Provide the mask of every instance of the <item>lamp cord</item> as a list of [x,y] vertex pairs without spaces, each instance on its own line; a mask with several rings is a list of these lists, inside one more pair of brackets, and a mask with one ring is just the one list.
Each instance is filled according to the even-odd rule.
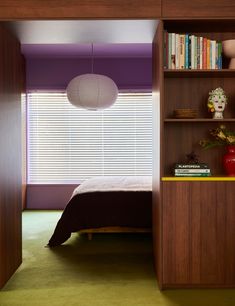
[[93,75],[94,67],[94,59],[93,46],[93,42],[92,45],[92,66],[91,69],[92,67],[91,71]]

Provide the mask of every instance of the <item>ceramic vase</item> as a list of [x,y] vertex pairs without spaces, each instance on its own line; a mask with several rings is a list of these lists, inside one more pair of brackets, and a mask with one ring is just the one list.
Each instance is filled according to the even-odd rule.
[[228,176],[235,176],[235,145],[228,145],[227,148],[227,152],[224,156],[223,159],[223,163],[225,171]]
[[226,57],[230,58],[229,69],[235,69],[235,39],[230,39],[232,40],[226,40],[222,42],[222,46],[223,52]]

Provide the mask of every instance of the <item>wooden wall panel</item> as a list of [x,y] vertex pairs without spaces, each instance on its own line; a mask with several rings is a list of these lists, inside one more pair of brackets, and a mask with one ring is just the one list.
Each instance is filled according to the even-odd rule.
[[162,17],[173,18],[189,18],[187,19],[196,18],[203,18],[230,17],[234,18],[235,10],[235,4],[234,0],[195,0],[191,1],[185,0],[162,0]]
[[178,287],[235,287],[235,244],[234,240],[235,222],[235,197],[234,182],[163,182],[163,197],[164,201],[163,212],[163,239],[162,243],[163,249],[163,288]]
[[45,1],[37,0],[0,0],[0,19],[4,20],[15,19],[55,19],[84,18],[108,18],[106,19],[115,18],[156,18],[161,16],[161,0],[147,0],[143,1],[139,0],[69,0],[49,0]]
[[162,278],[162,268],[161,264],[162,256],[162,245],[161,247],[162,239],[162,226],[161,219],[162,221],[161,194],[160,192],[161,188],[161,158],[160,145],[162,134],[161,135],[162,127],[161,115],[162,111],[161,106],[162,105],[161,101],[163,98],[163,91],[162,87],[163,75],[162,64],[163,58],[162,39],[163,27],[162,22],[160,22],[153,42],[153,106],[154,104],[153,111],[154,109],[153,120],[154,124],[153,129],[153,212],[152,210],[153,218],[153,241],[154,257],[155,267],[157,275],[159,285],[161,288]]
[[6,29],[0,23],[0,115],[0,181],[0,288],[4,285],[20,264],[22,259],[21,217],[21,155],[21,106],[22,76],[22,59],[20,53],[20,46],[16,39],[8,33]]

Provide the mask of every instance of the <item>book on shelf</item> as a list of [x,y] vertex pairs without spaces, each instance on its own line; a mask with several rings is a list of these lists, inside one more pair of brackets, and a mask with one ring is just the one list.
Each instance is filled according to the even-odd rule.
[[209,177],[212,175],[209,173],[179,173],[175,174],[175,177]]
[[182,163],[176,163],[174,168],[177,169],[209,169],[208,165],[205,163],[186,164]]
[[186,169],[176,169],[174,170],[175,174],[191,173],[199,173],[203,174],[203,173],[207,174],[206,173],[210,174],[210,169],[206,169],[194,168],[195,169],[189,168],[190,169],[184,168]]
[[167,69],[222,69],[222,43],[204,37],[186,33],[185,34],[171,33],[164,31],[164,68]]

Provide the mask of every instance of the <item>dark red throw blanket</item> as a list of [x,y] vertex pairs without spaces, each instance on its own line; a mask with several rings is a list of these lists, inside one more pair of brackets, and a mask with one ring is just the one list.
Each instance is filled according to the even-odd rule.
[[69,201],[62,215],[48,244],[51,247],[59,245],[65,242],[71,235],[71,233],[84,229],[93,228],[117,226],[141,228],[151,228],[152,224],[152,191],[111,191],[109,192],[94,192],[78,194]]

